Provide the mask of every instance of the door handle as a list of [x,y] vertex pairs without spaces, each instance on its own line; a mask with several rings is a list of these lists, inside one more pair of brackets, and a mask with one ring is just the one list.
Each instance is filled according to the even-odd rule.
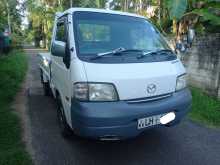
[[69,101],[69,97],[65,96],[66,101],[70,102]]
[[70,50],[72,53],[74,51],[74,47],[71,47]]

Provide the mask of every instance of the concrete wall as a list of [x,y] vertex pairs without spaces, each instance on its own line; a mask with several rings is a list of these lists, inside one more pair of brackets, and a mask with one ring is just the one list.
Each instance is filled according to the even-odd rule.
[[202,89],[207,93],[220,99],[220,34],[213,34],[209,35],[203,36],[196,38],[191,49],[184,55],[182,59],[188,73],[188,80],[190,85],[201,88]]

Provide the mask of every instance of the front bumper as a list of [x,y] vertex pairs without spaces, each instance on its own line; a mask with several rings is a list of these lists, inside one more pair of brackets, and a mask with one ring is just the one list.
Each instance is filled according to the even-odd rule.
[[107,137],[107,138],[111,137],[120,139],[124,139],[134,137],[138,135],[146,129],[137,129],[137,121],[138,119],[160,114],[163,114],[171,111],[175,112],[176,116],[175,120],[169,123],[168,126],[174,125],[180,121],[190,109],[192,97],[190,91],[187,89],[185,89],[174,93],[170,97],[155,101],[138,103],[127,103],[126,101],[110,102],[81,102],[74,100],[72,100],[71,112],[72,126],[76,134],[81,135],[79,136],[94,138],[98,139]]

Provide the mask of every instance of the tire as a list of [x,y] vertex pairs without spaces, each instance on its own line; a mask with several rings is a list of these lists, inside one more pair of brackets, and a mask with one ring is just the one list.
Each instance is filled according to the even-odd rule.
[[66,118],[64,112],[64,110],[60,99],[58,96],[57,101],[58,105],[57,114],[58,123],[60,128],[61,135],[65,138],[66,138],[70,137],[73,133],[71,129],[67,123]]
[[44,82],[43,77],[43,72],[40,68],[40,76],[41,82],[43,86],[43,90],[44,96],[51,96],[51,91],[50,87],[49,82]]
[[44,83],[46,82],[42,83],[43,85],[43,91],[45,96],[50,96],[51,95],[51,91],[50,88],[49,83]]

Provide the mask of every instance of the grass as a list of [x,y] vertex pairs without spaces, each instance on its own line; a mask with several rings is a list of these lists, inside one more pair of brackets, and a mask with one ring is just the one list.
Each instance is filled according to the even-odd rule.
[[28,165],[32,164],[31,161],[30,156],[25,150],[24,144],[21,139],[21,128],[19,119],[17,115],[13,112],[14,110],[10,107],[16,94],[19,89],[22,82],[25,76],[27,68],[27,58],[23,51],[19,50],[15,50],[6,56],[1,56],[0,59],[0,165]]
[[192,110],[189,114],[190,118],[195,121],[202,123],[211,127],[220,127],[220,101],[205,94],[200,90],[195,88],[191,88],[192,95],[193,99],[192,104]]

